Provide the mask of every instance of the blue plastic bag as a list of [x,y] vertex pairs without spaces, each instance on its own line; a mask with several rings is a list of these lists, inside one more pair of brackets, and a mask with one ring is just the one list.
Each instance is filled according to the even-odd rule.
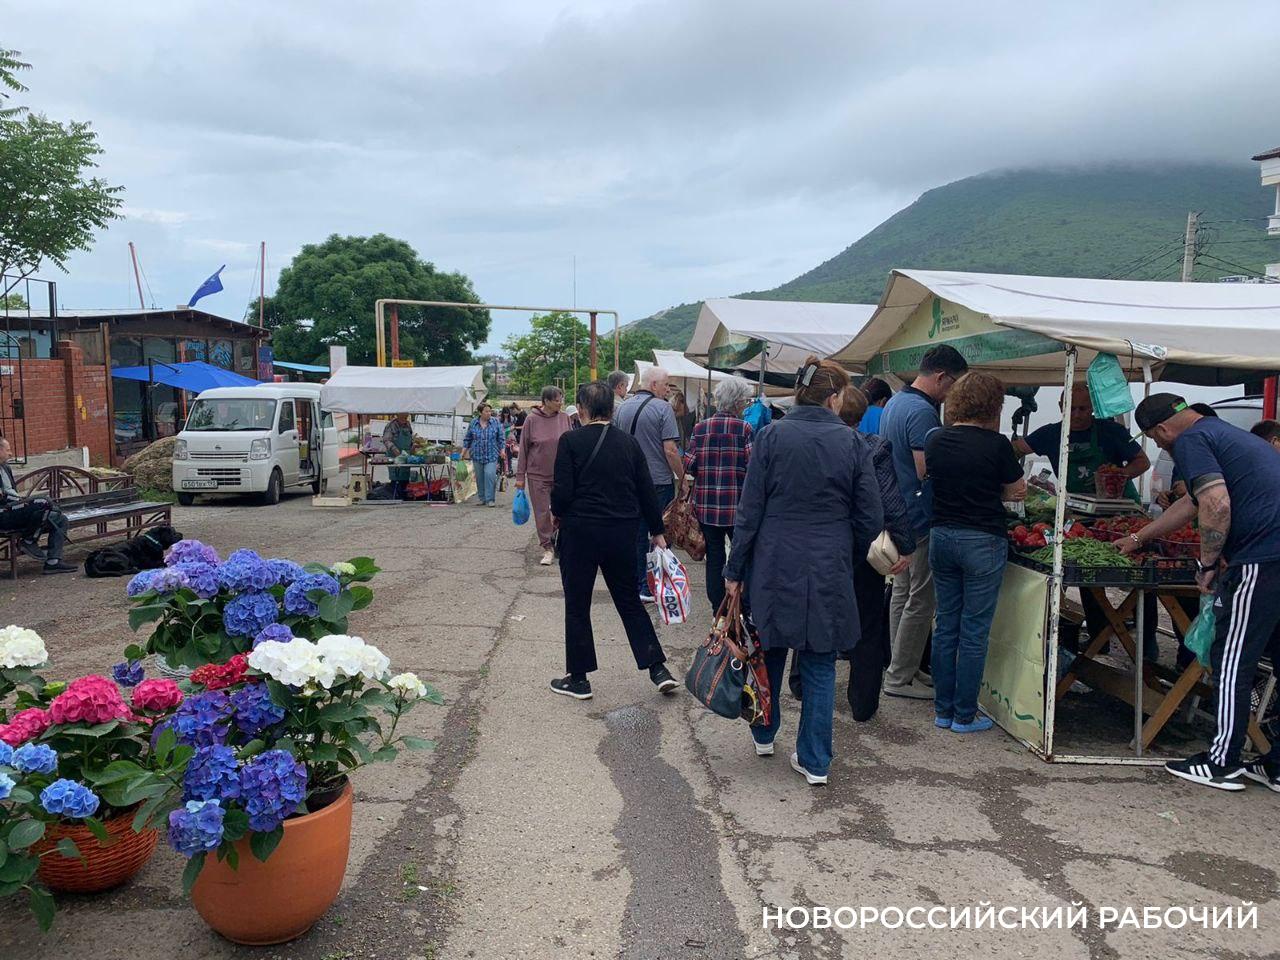
[[512,514],[513,522],[517,525],[523,525],[530,519],[531,511],[530,505],[525,490],[519,488],[515,494],[513,499]]
[[1206,667],[1211,665],[1210,654],[1216,631],[1216,620],[1214,608],[1215,594],[1201,594],[1199,613],[1189,627],[1182,643],[1195,654],[1200,663]]
[[770,423],[772,418],[772,412],[761,399],[757,398],[750,403],[744,411],[743,418],[752,428],[753,432],[758,432]]

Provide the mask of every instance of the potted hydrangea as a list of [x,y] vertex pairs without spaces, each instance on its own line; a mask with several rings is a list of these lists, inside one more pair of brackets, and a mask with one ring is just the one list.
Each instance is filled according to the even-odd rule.
[[209,663],[225,663],[236,653],[247,653],[258,636],[269,627],[278,626],[292,636],[312,638],[347,630],[347,616],[372,602],[373,591],[365,585],[379,571],[370,558],[359,557],[327,567],[319,564],[301,565],[290,560],[267,559],[250,550],[236,550],[223,561],[213,548],[196,540],[183,540],[168,549],[164,567],[137,574],[125,588],[134,605],[130,612],[130,627],[136,631],[146,624],[155,624],[145,644],[130,646],[125,655],[138,661],[148,654],[160,656],[170,667],[193,669]]

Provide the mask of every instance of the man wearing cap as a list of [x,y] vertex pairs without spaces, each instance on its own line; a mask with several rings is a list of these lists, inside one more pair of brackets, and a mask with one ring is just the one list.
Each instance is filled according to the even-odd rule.
[[1213,593],[1216,633],[1211,652],[1211,668],[1218,688],[1217,731],[1209,750],[1165,765],[1175,776],[1222,790],[1243,791],[1246,777],[1280,793],[1280,742],[1272,745],[1269,753],[1245,765],[1240,756],[1251,712],[1251,695],[1258,661],[1264,656],[1280,662],[1280,506],[1280,460],[1265,441],[1220,419],[1204,417],[1174,394],[1160,392],[1144,400],[1134,413],[1137,426],[1171,456],[1190,493],[1122,547],[1128,551],[1196,517],[1199,522],[1201,542],[1196,581],[1202,593]]

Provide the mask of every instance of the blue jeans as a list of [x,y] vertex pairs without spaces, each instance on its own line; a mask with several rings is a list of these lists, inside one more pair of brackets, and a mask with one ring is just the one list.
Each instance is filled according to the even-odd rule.
[[498,461],[473,462],[476,477],[479,503],[487,503],[494,502],[496,498],[497,476]]
[[[642,517],[639,522],[638,537],[636,543],[638,592],[643,595],[648,593],[648,588],[646,574],[646,557],[649,550],[649,543],[650,537],[646,520]],[[664,511],[674,498],[674,483],[655,485],[659,509]]]
[[936,715],[961,724],[975,720],[989,637],[1007,558],[1006,538],[976,530],[953,527],[934,527],[930,534],[929,555],[937,603],[931,658]]
[[[828,773],[833,754],[832,740],[835,693],[835,671],[836,653],[813,653],[797,651],[795,657],[800,669],[803,695],[796,747],[799,763],[810,773],[821,776]],[[788,648],[766,650],[764,654],[772,695],[771,717],[768,726],[750,728],[756,743],[772,743],[780,727],[780,705]]]

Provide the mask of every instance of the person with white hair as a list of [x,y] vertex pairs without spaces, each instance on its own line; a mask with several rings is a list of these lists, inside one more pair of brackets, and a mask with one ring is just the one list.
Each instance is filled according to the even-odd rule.
[[742,413],[754,394],[752,385],[744,379],[736,378],[721,380],[713,390],[716,414],[694,426],[684,457],[686,472],[694,477],[693,495],[694,509],[706,542],[706,591],[714,616],[725,596],[723,570],[727,555],[725,542],[731,542],[737,507],[740,498],[750,456],[753,434],[752,427],[742,419]]
[[[672,406],[665,401],[670,392],[669,372],[658,365],[646,369],[641,377],[641,388],[617,407],[614,416],[615,425],[635,438],[644,454],[656,492],[660,509],[664,510],[674,498],[676,484],[684,481],[684,468],[677,445],[680,435]],[[646,556],[649,546],[649,532],[638,524],[636,534],[637,586],[642,599],[653,602],[646,583]]]

